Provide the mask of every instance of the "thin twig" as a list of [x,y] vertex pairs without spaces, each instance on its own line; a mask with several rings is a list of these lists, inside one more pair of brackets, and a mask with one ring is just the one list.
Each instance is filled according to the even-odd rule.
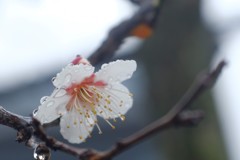
[[141,4],[138,12],[134,14],[131,18],[125,21],[124,21],[112,29],[109,33],[106,39],[100,46],[88,59],[91,63],[92,65],[96,65],[97,63],[109,60],[116,52],[120,46],[124,43],[124,39],[130,36],[131,36],[131,32],[134,28],[143,23],[149,25],[150,27],[154,27],[157,18],[159,14],[159,12],[162,7],[165,0],[161,0],[161,2],[158,0],[144,0]]

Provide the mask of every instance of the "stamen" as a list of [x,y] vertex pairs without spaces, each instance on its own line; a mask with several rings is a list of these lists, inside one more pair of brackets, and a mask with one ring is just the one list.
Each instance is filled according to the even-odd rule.
[[122,107],[123,105],[123,101],[121,100],[119,105],[119,97],[115,95],[115,94],[111,92],[106,90],[103,92],[102,91],[98,89],[96,93],[101,92],[102,92],[102,93],[104,97],[106,96],[109,98],[106,98],[107,105],[108,104],[114,103],[110,106],[112,106],[111,108],[115,110],[116,114],[118,111],[117,106]]
[[75,119],[74,124],[75,125],[77,125],[77,121]]
[[93,107],[92,111],[95,116],[97,113],[95,109]]
[[[111,112],[111,114],[118,115],[119,113],[118,109],[116,107],[117,105],[113,98],[111,102],[113,102],[113,105],[111,105],[111,107],[109,107],[107,105],[105,105],[105,102],[100,103],[102,104],[102,106],[104,106],[105,109],[107,109],[109,112]],[[105,95],[102,95],[105,96]],[[103,93],[104,94],[104,93]],[[110,101],[110,100],[109,100]],[[109,114],[109,113],[108,113]]]
[[96,123],[97,129],[98,127],[99,134],[102,134],[102,132],[99,125]]
[[[101,95],[104,99],[101,99],[98,103],[98,107],[102,109],[101,110],[97,109],[98,110],[100,111],[100,115],[101,114],[104,112],[105,115],[110,115],[108,114],[115,115],[119,115],[119,112],[116,106],[118,106],[116,102],[114,101],[119,101],[115,98],[114,98],[115,96],[113,95],[112,97],[110,95],[106,93],[100,91],[99,88],[98,90],[96,89],[95,93],[98,94],[100,94],[100,92],[101,92]],[[112,101],[112,103],[111,107],[108,107],[109,103],[111,103]],[[108,99],[109,98],[110,98],[111,97],[111,98],[112,99]],[[107,98],[105,98],[107,97],[109,97]]]
[[[83,124],[83,126],[88,133],[90,134],[90,131],[88,129],[90,128],[86,126],[86,122],[90,124],[90,123],[86,117],[84,120],[84,116],[79,116],[79,121],[81,122],[79,122],[82,126]],[[86,114],[83,108],[82,110],[82,114],[86,115]],[[78,101],[77,101],[78,103],[80,102]],[[83,132],[82,131],[82,133],[83,133]]]
[[126,119],[124,115],[120,115],[120,119],[123,121],[125,121],[125,119]]
[[110,123],[106,118],[105,121],[113,128],[111,129],[115,129],[115,126]]
[[81,88],[81,90],[83,90],[86,95],[91,98],[92,98],[92,97],[85,88]]
[[86,113],[83,109],[84,113],[86,122],[92,127],[94,125],[88,120],[90,119],[94,120],[95,119],[95,115],[94,117],[91,113],[90,114],[88,110],[86,110]]
[[[105,115],[108,115],[108,113],[106,111],[105,108],[107,108],[107,106],[104,106],[104,104],[102,104],[101,102],[99,102],[100,105],[98,105],[98,108],[95,109],[99,110],[99,113],[102,114],[104,112]],[[104,107],[103,106],[104,106]],[[100,109],[100,110],[99,109]]]
[[88,99],[84,94],[82,89],[80,89],[80,92],[81,96],[83,99],[84,100],[90,103],[94,103]]

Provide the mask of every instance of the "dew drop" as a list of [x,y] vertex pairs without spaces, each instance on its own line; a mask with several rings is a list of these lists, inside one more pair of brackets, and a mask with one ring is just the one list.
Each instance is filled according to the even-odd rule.
[[61,89],[56,93],[55,97],[61,97],[65,95],[67,94],[65,93],[67,93],[65,89]]
[[115,82],[120,82],[120,81],[122,77],[118,75]]
[[45,105],[48,107],[50,107],[54,105],[54,101],[50,101]]
[[56,77],[54,77],[50,80],[53,82],[55,81]]
[[109,83],[106,87],[107,91],[108,90],[112,89],[112,85],[110,84]]
[[131,107],[130,103],[128,102],[126,102],[125,105],[126,109],[127,108]]
[[34,109],[32,114],[34,115],[32,116],[36,116],[36,114],[38,110],[39,109]]
[[40,144],[34,149],[34,155],[33,153],[34,159],[39,160],[50,160],[51,154],[50,149],[44,145]]
[[40,99],[40,103],[42,104],[47,100],[48,96],[45,96]]
[[106,68],[107,64],[103,64],[101,68],[103,69]]
[[74,72],[78,72],[80,70],[78,69],[74,69]]
[[[43,123],[49,123],[49,122],[46,118],[45,120],[44,118]],[[49,118],[51,118],[50,116]]]
[[113,78],[111,77],[110,76],[108,81],[111,82],[113,81]]
[[66,75],[65,80],[65,84],[68,84],[71,80],[72,76],[73,75],[70,74]]
[[85,65],[84,68],[87,72],[88,71],[92,70],[93,67],[89,65]]
[[103,70],[102,73],[104,75],[106,75],[107,71],[106,73],[106,70]]
[[132,75],[131,74],[127,74],[126,77],[127,78],[131,78]]

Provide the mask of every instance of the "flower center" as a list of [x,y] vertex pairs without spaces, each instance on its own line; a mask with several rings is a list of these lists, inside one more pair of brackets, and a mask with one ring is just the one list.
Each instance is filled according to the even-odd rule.
[[67,111],[70,111],[74,106],[77,110],[80,106],[88,106],[92,107],[95,106],[94,96],[95,98],[97,94],[95,90],[96,87],[103,87],[107,84],[102,81],[96,81],[95,83],[95,74],[90,75],[92,76],[87,77],[79,84],[72,84],[71,86],[66,89],[67,93],[71,96],[71,98],[68,103],[66,107]]

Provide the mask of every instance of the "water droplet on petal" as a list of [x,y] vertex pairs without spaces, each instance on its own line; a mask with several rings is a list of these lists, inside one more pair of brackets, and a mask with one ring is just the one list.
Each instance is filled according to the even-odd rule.
[[72,81],[72,84],[76,84],[76,81]]
[[107,64],[103,64],[101,68],[103,69],[106,68]]
[[128,74],[127,73],[126,78],[131,78],[132,74]]
[[[43,122],[43,124],[48,123],[50,122],[46,119],[44,119]],[[49,118],[51,118],[50,116]]]
[[48,102],[47,102],[46,106],[49,107],[53,106],[54,105],[54,101],[50,101]]
[[118,75],[115,81],[116,82],[120,82],[120,81],[122,77]]
[[47,100],[48,96],[45,96],[40,99],[40,104],[42,104]]
[[33,116],[35,116],[38,110],[39,109],[35,109],[34,111],[33,109]]
[[80,70],[78,69],[74,69],[74,72],[78,72]]
[[106,87],[107,91],[108,90],[112,89],[112,85],[110,84],[109,83]]
[[103,70],[102,73],[104,75],[106,75],[107,71],[106,73],[106,70]]
[[65,89],[60,89],[55,95],[54,97],[61,97],[65,95],[67,94],[65,93],[67,93]]
[[73,75],[70,74],[66,75],[65,80],[65,84],[68,84],[71,80],[72,76]]
[[113,81],[113,78],[111,77],[110,76],[108,81],[111,82]]
[[56,77],[54,77],[50,80],[53,82],[55,81]]
[[129,102],[126,102],[125,105],[126,108],[129,108],[131,106]]
[[84,68],[86,71],[89,71],[93,69],[93,67],[89,65],[85,65]]

